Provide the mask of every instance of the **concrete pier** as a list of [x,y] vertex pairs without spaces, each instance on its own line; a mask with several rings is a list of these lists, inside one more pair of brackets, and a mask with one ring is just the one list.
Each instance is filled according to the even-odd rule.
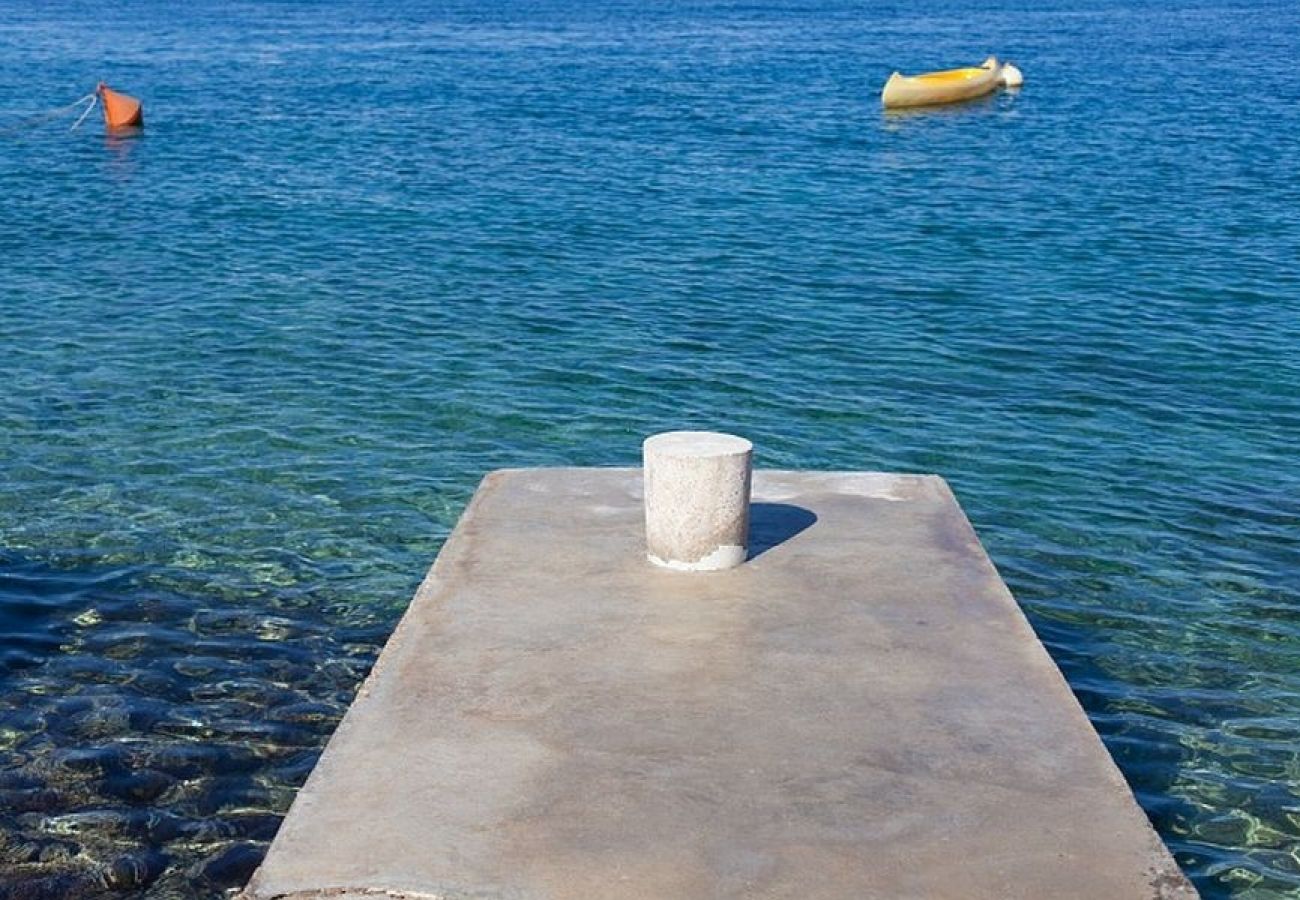
[[943,480],[931,476],[754,472],[748,563],[704,576],[658,568],[646,560],[640,471],[560,469],[496,472],[487,476],[286,819],[268,855],[243,896],[251,900],[379,897],[453,900],[678,900],[761,897],[794,900],[1085,898],[1115,900],[1196,896],[1146,820],[1075,699],[993,568]]

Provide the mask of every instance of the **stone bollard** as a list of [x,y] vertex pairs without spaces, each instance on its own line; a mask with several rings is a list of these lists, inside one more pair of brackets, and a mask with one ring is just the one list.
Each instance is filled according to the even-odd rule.
[[684,571],[715,571],[735,567],[746,560],[747,552],[753,443],[743,438],[722,433],[681,431],[656,434],[643,442],[645,519],[648,558],[657,565]]

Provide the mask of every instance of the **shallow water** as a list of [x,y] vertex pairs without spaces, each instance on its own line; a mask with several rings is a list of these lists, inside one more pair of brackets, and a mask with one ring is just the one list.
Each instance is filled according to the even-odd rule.
[[[1034,7],[947,0],[925,6],[742,2],[576,4],[572,2],[198,3],[9,3],[0,17],[0,127],[84,95],[100,76],[146,100],[146,132],[118,140],[66,118],[0,136],[0,895],[219,896],[246,876],[483,471],[505,465],[634,464],[641,436],[670,427],[719,427],[754,438],[762,466],[933,471],[949,477],[994,558],[1177,859],[1208,898],[1300,895],[1300,274],[1300,88],[1290,63],[1300,52],[1300,15],[1290,2],[1052,2]],[[958,109],[884,116],[875,98],[888,72],[975,62],[994,51],[1019,62],[1027,88]]]

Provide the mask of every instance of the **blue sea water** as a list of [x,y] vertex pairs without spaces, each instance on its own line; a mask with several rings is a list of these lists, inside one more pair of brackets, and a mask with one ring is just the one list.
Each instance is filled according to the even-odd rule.
[[[846,0],[579,0],[43,3],[7,0],[0,6],[0,896],[219,897],[246,877],[481,474],[495,466],[635,464],[641,436],[676,427],[722,428],[752,437],[762,466],[939,472],[946,477],[1166,843],[1206,897],[1300,897],[1300,79],[1300,9],[1290,0],[1068,0],[860,4]],[[1024,91],[950,109],[886,116],[877,101],[887,74],[977,62],[991,52],[1016,60],[1028,77]],[[145,99],[146,129],[139,137],[106,137],[96,123],[26,119],[87,93],[99,78]]]

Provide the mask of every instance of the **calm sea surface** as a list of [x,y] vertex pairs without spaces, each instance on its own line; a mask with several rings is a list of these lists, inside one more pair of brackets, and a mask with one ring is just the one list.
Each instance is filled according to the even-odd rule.
[[[100,77],[146,100],[147,131],[138,139],[106,139],[96,119],[70,133],[71,114],[0,136],[0,897],[218,897],[246,877],[482,473],[498,466],[635,464],[642,436],[674,427],[718,427],[752,437],[762,466],[923,471],[945,475],[1161,834],[1206,897],[1300,897],[1300,78],[1300,8],[1291,0],[1074,0],[904,3],[573,0],[107,3],[0,0],[0,129],[86,94]],[[960,108],[886,117],[876,99],[888,72],[976,62],[993,51],[1022,65],[1026,89]]]

